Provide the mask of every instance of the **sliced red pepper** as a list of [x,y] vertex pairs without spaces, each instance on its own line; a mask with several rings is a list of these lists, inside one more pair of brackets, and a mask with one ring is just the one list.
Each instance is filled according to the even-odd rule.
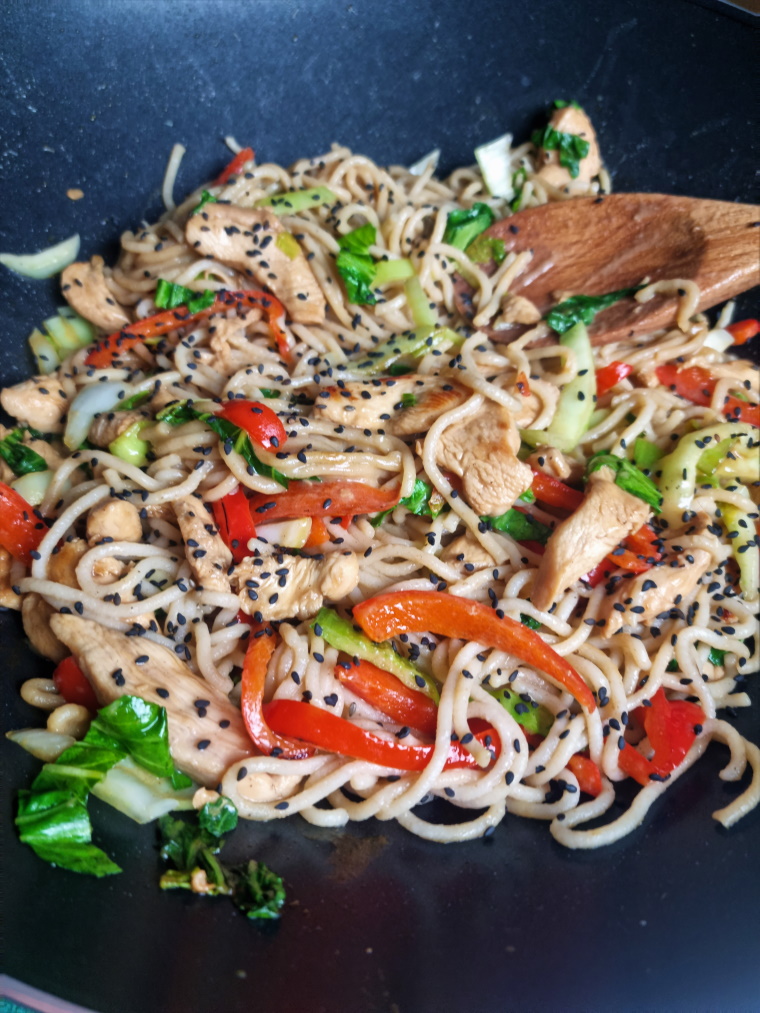
[[472,641],[507,652],[548,675],[574,696],[579,703],[591,712],[597,708],[592,692],[575,669],[535,632],[521,623],[507,617],[499,618],[493,609],[483,603],[436,591],[385,592],[353,607],[354,618],[370,638],[378,642],[406,632],[426,632]]
[[629,376],[633,371],[633,366],[627,363],[616,360],[603,367],[596,369],[596,380],[597,396],[601,396],[606,393],[622,380]]
[[733,337],[735,345],[741,345],[745,343],[760,332],[760,320],[754,319],[746,319],[729,325],[726,329]]
[[250,504],[253,516],[258,519],[277,520],[308,516],[315,517],[341,517],[375,513],[388,509],[398,504],[400,497],[399,486],[378,488],[351,481],[338,481],[317,483],[305,481],[290,482],[289,489],[272,496],[260,494],[251,497]]
[[221,537],[227,547],[231,550],[234,562],[238,563],[249,554],[248,541],[256,537],[256,529],[250,511],[248,499],[240,485],[236,491],[212,503],[212,508],[215,521]]
[[58,693],[69,703],[84,706],[92,713],[96,712],[100,706],[91,684],[72,655],[61,661],[53,672],[52,678]]
[[518,391],[523,396],[528,398],[531,394],[531,390],[529,380],[525,373],[521,371],[517,376],[515,385]]
[[233,399],[224,403],[222,407],[216,414],[220,417],[225,419],[247,432],[254,441],[267,450],[281,448],[287,440],[287,433],[281,421],[272,409],[258,402],[240,399]]
[[312,524],[309,536],[304,546],[306,548],[314,548],[324,544],[331,540],[327,527],[322,519],[318,517],[312,517]]
[[232,308],[260,307],[264,312],[271,332],[277,343],[281,355],[288,351],[287,340],[278,322],[285,314],[284,307],[275,297],[262,291],[233,291],[223,290],[217,293],[213,304],[193,314],[184,306],[162,311],[152,316],[129,325],[96,342],[84,361],[87,365],[97,368],[106,368],[112,366],[121,353],[129,350],[149,338],[158,337],[172,332],[181,327],[193,326],[217,313],[225,312]]
[[339,681],[362,699],[371,704],[398,724],[411,727],[430,737],[435,737],[437,721],[437,706],[428,696],[403,684],[400,679],[369,662],[363,660],[358,663],[339,663],[334,670]]
[[643,724],[653,751],[652,759],[648,759],[627,742],[620,754],[619,761],[621,769],[643,786],[652,782],[652,775],[661,778],[667,775],[682,762],[695,740],[697,734],[695,727],[704,723],[705,715],[698,705],[687,701],[669,700],[661,686],[650,702],[651,707],[643,708]]
[[657,535],[649,524],[644,524],[640,529],[625,538],[617,551],[608,555],[583,578],[584,582],[593,588],[607,578],[614,569],[621,568],[637,574],[645,572],[663,557],[656,545]]
[[245,164],[254,159],[255,155],[252,147],[247,147],[240,150],[232,159],[212,184],[217,186],[226,184],[232,176],[238,175]]
[[602,783],[601,772],[596,763],[589,758],[576,753],[569,760],[567,766],[576,777],[580,791],[595,797],[602,792]]
[[266,629],[259,635],[251,634],[243,665],[241,684],[241,710],[247,731],[255,745],[264,754],[281,756],[288,759],[298,759],[307,757],[313,754],[313,749],[300,743],[293,742],[277,734],[268,724],[263,711],[263,699],[267,667],[275,647],[275,638],[270,629]]
[[[401,739],[389,739],[355,724],[327,710],[300,701],[277,699],[265,706],[264,713],[269,726],[280,734],[300,739],[329,752],[364,760],[382,766],[411,771],[421,771],[427,766],[434,751],[434,745],[408,745]],[[450,743],[445,769],[468,767],[477,769],[478,765],[473,755],[459,741]],[[474,735],[475,739],[498,754],[500,741],[494,729],[487,729]]]
[[[700,406],[708,406],[711,402],[717,381],[708,370],[697,366],[681,369],[674,364],[669,363],[657,367],[656,374],[660,383],[672,389],[680,396]],[[760,428],[760,405],[747,403],[732,395],[725,398],[720,410],[729,420],[747,424]]]
[[31,553],[36,550],[48,529],[30,504],[11,487],[0,481],[0,545],[9,552],[12,557],[28,565],[31,561]]
[[534,467],[531,489],[537,499],[548,505],[570,511],[577,509],[583,501],[584,493],[569,486],[552,476],[548,475]]

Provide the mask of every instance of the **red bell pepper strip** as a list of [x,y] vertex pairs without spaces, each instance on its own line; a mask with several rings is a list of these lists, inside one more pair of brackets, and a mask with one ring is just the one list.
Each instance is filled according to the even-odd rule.
[[[421,771],[427,766],[434,751],[434,745],[410,745],[399,739],[389,739],[355,724],[331,712],[300,701],[277,699],[265,706],[264,713],[269,726],[281,734],[308,742],[321,749],[380,765],[408,771]],[[469,767],[477,769],[478,765],[473,755],[459,741],[451,743],[444,769]],[[475,733],[474,737],[484,746],[489,739],[490,748],[498,753],[501,744],[497,734],[492,728]]]
[[614,569],[621,568],[637,574],[645,572],[663,557],[656,545],[657,535],[649,524],[644,524],[641,528],[624,539],[617,554],[609,554],[582,579],[593,588],[609,576]]
[[581,491],[574,489],[552,476],[548,475],[536,468],[533,468],[533,479],[531,490],[538,500],[548,505],[570,511],[577,509],[583,501],[584,495]]
[[371,704],[398,724],[411,727],[430,737],[435,737],[437,721],[437,706],[427,695],[407,687],[394,675],[379,668],[370,662],[362,660],[357,663],[339,663],[334,670],[339,681],[362,699]]
[[162,311],[152,316],[129,325],[96,342],[84,361],[87,365],[96,368],[106,368],[114,364],[120,354],[151,338],[164,335],[186,326],[194,326],[213,315],[234,308],[259,307],[265,312],[271,333],[277,342],[280,355],[288,351],[286,338],[278,322],[285,314],[284,307],[275,297],[262,291],[233,291],[223,290],[217,293],[213,305],[192,314],[185,305]]
[[82,705],[92,713],[96,712],[100,706],[91,684],[72,655],[61,661],[53,672],[52,678],[58,693],[69,703]]
[[213,515],[220,535],[225,544],[231,550],[234,562],[238,563],[251,553],[248,548],[248,541],[256,537],[256,529],[250,511],[247,498],[240,485],[236,491],[212,503]]
[[760,332],[760,320],[754,319],[746,319],[729,325],[726,329],[733,337],[735,345],[741,345],[745,343]]
[[569,760],[567,766],[577,779],[580,791],[595,797],[601,793],[603,787],[600,770],[596,763],[589,758],[576,753]]
[[[682,369],[673,364],[666,364],[657,367],[656,374],[660,383],[671,388],[680,396],[698,405],[705,406],[710,405],[717,381],[708,370],[696,366]],[[729,394],[725,399],[720,410],[729,420],[747,424],[760,428],[760,405],[747,403]]]
[[243,665],[241,684],[241,712],[249,735],[256,746],[264,754],[281,756],[288,759],[299,759],[313,755],[313,749],[300,743],[293,742],[277,734],[268,724],[263,712],[263,697],[268,664],[275,647],[275,638],[270,629],[265,629],[259,636],[251,634]]
[[378,642],[405,632],[428,632],[472,641],[507,652],[548,675],[574,696],[579,703],[591,712],[597,708],[592,692],[575,669],[549,646],[538,634],[521,623],[507,617],[499,618],[493,609],[482,603],[436,591],[385,592],[353,607],[354,618],[370,638]]
[[303,548],[314,548],[331,541],[329,532],[323,520],[318,517],[313,517],[311,531]]
[[212,184],[218,186],[226,184],[232,176],[239,174],[243,166],[248,162],[253,160],[255,156],[253,149],[249,146],[240,150],[232,159]]
[[628,376],[633,372],[633,366],[627,363],[616,360],[603,367],[596,369],[596,378],[597,396],[601,396],[606,393],[611,389],[619,382]]
[[287,440],[287,433],[281,421],[272,409],[258,402],[240,399],[234,399],[224,403],[222,407],[216,414],[247,432],[254,441],[267,450],[281,448]]
[[522,370],[517,376],[515,385],[519,393],[524,397],[529,397],[531,394],[531,390],[529,380],[526,374]]
[[681,763],[693,744],[697,734],[695,727],[704,723],[705,715],[699,706],[688,701],[670,701],[661,686],[651,700],[651,706],[643,709],[643,725],[654,753],[650,761],[627,742],[620,754],[619,763],[622,770],[643,786],[651,783],[653,774],[656,779],[666,776]]
[[380,512],[398,504],[400,497],[399,486],[378,488],[356,482],[346,481],[323,482],[319,483],[300,481],[290,483],[288,490],[269,496],[262,494],[253,495],[250,500],[252,514],[255,518],[270,521],[308,516],[315,517],[341,517]]
[[9,552],[12,557],[28,565],[32,558],[31,554],[38,546],[48,529],[30,504],[11,487],[0,481],[0,545]]

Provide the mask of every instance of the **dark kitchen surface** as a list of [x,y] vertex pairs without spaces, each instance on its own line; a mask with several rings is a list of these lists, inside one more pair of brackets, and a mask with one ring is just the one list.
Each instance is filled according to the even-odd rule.
[[[119,232],[159,213],[162,173],[173,142],[187,146],[176,188],[178,195],[217,173],[228,157],[224,135],[254,146],[260,160],[289,161],[320,153],[335,139],[382,162],[408,163],[439,146],[444,170],[472,161],[473,147],[509,129],[522,140],[553,98],[577,98],[590,113],[617,190],[646,190],[755,202],[757,61],[752,16],[728,5],[670,0],[519,0],[490,2],[329,0],[25,2],[5,2],[0,103],[0,249],[30,253],[79,231],[83,256],[114,251]],[[49,868],[18,843],[12,830],[13,793],[30,782],[40,764],[4,739],[3,853],[4,971],[21,982],[102,1013],[289,1013],[444,1013],[471,1010],[757,1010],[760,981],[757,942],[760,937],[759,811],[725,832],[709,816],[741,790],[717,777],[728,753],[717,745],[658,802],[638,831],[603,851],[571,853],[554,844],[545,825],[507,818],[492,839],[445,847],[420,841],[394,825],[370,822],[331,832],[298,821],[244,826],[229,839],[230,858],[259,857],[285,877],[289,901],[279,925],[248,924],[227,902],[159,892],[155,833],[92,800],[96,841],[123,865],[124,874],[100,881]],[[59,302],[55,281],[30,282],[3,270],[0,375],[7,384],[31,373],[26,335]],[[51,670],[25,646],[16,614],[0,615],[4,659],[3,730],[41,722],[16,696],[23,679]],[[760,741],[760,722],[756,713],[738,715],[739,729]],[[757,292],[743,301],[744,316],[759,310]],[[73,186],[85,191],[78,203],[65,196]]]

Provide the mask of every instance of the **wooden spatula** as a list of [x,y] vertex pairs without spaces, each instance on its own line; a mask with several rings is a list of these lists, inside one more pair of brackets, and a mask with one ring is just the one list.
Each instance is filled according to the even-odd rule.
[[[491,225],[486,234],[503,240],[507,251],[533,250],[534,256],[526,272],[518,278],[512,290],[532,300],[543,314],[556,302],[557,293],[600,295],[640,284],[643,280],[682,279],[695,281],[700,289],[699,310],[709,308],[760,283],[760,206],[655,194],[617,194],[602,197],[582,197],[528,209]],[[616,341],[669,326],[675,322],[678,298],[660,295],[641,305],[629,297],[598,313],[588,332],[594,345]],[[512,340],[515,330],[492,332],[496,340]]]

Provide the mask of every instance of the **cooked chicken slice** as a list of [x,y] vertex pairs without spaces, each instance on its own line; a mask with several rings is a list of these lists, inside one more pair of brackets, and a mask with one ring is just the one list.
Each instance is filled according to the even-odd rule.
[[186,240],[200,254],[213,257],[255,278],[259,284],[270,289],[284,305],[291,319],[296,323],[313,324],[323,322],[325,315],[325,299],[302,250],[295,239],[285,229],[275,214],[264,208],[244,208],[224,203],[209,203],[198,213],[190,216],[186,226]]
[[642,574],[621,580],[616,589],[603,600],[599,615],[607,621],[601,636],[610,637],[625,625],[631,626],[651,620],[660,613],[665,612],[693,592],[703,575],[711,568],[713,557],[711,553],[700,547],[687,552],[683,552]]
[[105,540],[136,542],[142,542],[142,526],[138,509],[131,503],[125,500],[115,499],[110,499],[92,508],[88,516],[86,526],[87,539],[91,547]]
[[333,553],[322,559],[287,556],[280,554],[264,557],[247,557],[234,568],[233,584],[239,595],[240,607],[245,613],[269,621],[292,618],[305,619],[316,615],[323,603],[324,598],[335,600],[341,599],[356,588],[359,576],[358,558],[354,552]]
[[539,448],[527,458],[527,463],[541,472],[564,481],[576,482],[581,480],[585,469],[582,463],[569,458],[557,448],[544,446]]
[[57,610],[38,594],[33,592],[24,595],[21,607],[22,621],[24,630],[33,649],[46,658],[56,663],[60,662],[70,653],[52,631],[50,625],[51,617],[57,614]]
[[569,170],[559,164],[559,150],[542,148],[538,152],[538,177],[551,185],[568,193],[585,193],[592,179],[599,174],[602,166],[596,134],[589,118],[583,110],[571,104],[564,108],[555,110],[550,119],[550,124],[557,132],[576,135],[589,143],[588,154],[580,160],[578,176],[573,178]]
[[108,287],[103,268],[103,258],[96,256],[89,262],[75,262],[63,270],[61,277],[61,290],[69,305],[81,316],[93,323],[96,327],[109,332],[117,331],[130,323],[130,319],[123,307],[118,304]]
[[230,580],[227,572],[232,562],[232,554],[220,536],[210,513],[198,494],[194,494],[174,501],[173,506],[185,545],[186,556],[198,584],[209,590],[230,592]]
[[63,584],[71,588],[78,589],[79,585],[76,575],[76,568],[83,555],[87,552],[89,547],[86,541],[80,538],[73,538],[62,543],[59,548],[53,550],[50,556],[47,568],[47,579]]
[[13,590],[11,582],[11,573],[13,562],[13,558],[8,551],[0,546],[0,608],[13,609],[18,610],[21,606],[21,596]]
[[515,456],[520,445],[519,433],[509,412],[494,402],[486,401],[474,416],[451,426],[442,433],[438,449],[438,463],[463,479],[464,497],[470,506],[480,515],[498,516],[511,507],[520,494],[527,490],[532,482],[532,470]]
[[518,294],[507,292],[501,302],[500,311],[490,324],[495,331],[506,329],[518,324],[532,325],[541,321],[541,313],[531,300]]
[[391,432],[397,436],[405,436],[427,431],[434,421],[445,412],[462,404],[472,394],[469,389],[455,382],[437,378],[436,384],[420,396],[415,404],[407,406],[394,417],[391,424]]
[[570,517],[560,523],[548,540],[534,583],[531,600],[538,609],[547,610],[566,589],[595,566],[628,535],[640,528],[650,516],[650,509],[644,501],[623,490],[615,484],[613,472],[608,468],[601,468],[591,475],[583,503]]
[[397,433],[399,424],[402,430],[412,432],[420,431],[415,421],[411,424],[415,427],[409,431],[407,415],[432,401],[441,400],[442,406],[438,413],[459,403],[457,391],[464,388],[443,382],[439,377],[410,374],[392,379],[378,379],[362,381],[340,381],[337,385],[324,388],[317,397],[315,408],[322,417],[334,422],[361,428],[390,428]]
[[97,447],[105,448],[134,425],[138,422],[150,418],[149,413],[137,410],[126,410],[122,411],[102,413],[94,418],[88,432],[88,441]]
[[166,708],[171,755],[178,768],[199,783],[208,787],[216,787],[227,767],[254,752],[240,713],[226,697],[193,673],[173,652],[144,638],[130,637],[74,615],[58,615],[50,620],[53,631],[74,655],[93,687],[100,703],[104,705],[126,694],[135,695]]
[[[251,771],[241,778],[235,780],[235,791],[245,800],[252,803],[267,803],[290,797],[303,778],[297,774],[272,774],[262,771]],[[238,777],[242,769],[238,768]]]
[[455,538],[442,550],[441,555],[442,560],[458,567],[464,572],[471,572],[495,566],[495,560],[480,544],[469,531],[464,534]]
[[0,391],[0,403],[5,411],[22,424],[45,433],[56,433],[64,431],[62,420],[68,409],[68,400],[66,394],[60,389],[55,374],[47,376],[36,376]]
[[526,396],[521,395],[520,399],[521,405],[520,410],[513,415],[514,423],[521,428],[532,428],[542,414],[547,411],[547,421],[553,418],[560,395],[560,389],[551,382],[539,380],[530,380],[530,393]]

